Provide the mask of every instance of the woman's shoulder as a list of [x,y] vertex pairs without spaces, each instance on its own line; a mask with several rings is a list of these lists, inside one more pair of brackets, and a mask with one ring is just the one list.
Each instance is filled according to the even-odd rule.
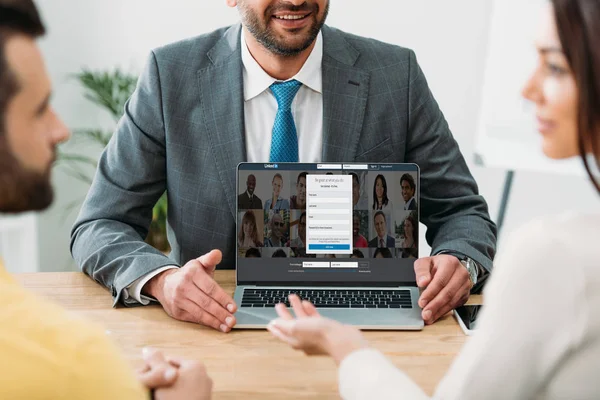
[[547,271],[554,266],[558,268],[565,268],[564,261],[570,259],[585,257],[591,250],[596,253],[600,253],[600,248],[594,244],[594,238],[600,237],[600,214],[584,214],[572,212],[568,212],[558,215],[537,218],[524,225],[509,235],[507,240],[499,257],[498,264],[503,262],[508,269],[512,265],[527,265],[532,269],[542,268]]
[[510,240],[515,243],[526,241],[528,246],[545,246],[552,245],[557,240],[566,241],[569,237],[581,239],[593,239],[587,237],[588,234],[600,232],[600,214],[587,214],[572,212],[566,212],[562,214],[554,216],[539,217],[522,226],[513,233]]

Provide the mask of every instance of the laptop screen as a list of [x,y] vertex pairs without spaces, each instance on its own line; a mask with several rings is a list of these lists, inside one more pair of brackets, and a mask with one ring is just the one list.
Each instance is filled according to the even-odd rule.
[[419,197],[420,182],[418,165],[412,164],[358,164],[242,163],[238,166],[237,181],[238,190],[237,207],[237,284],[307,284],[392,286],[400,284],[415,285],[414,262],[418,257]]

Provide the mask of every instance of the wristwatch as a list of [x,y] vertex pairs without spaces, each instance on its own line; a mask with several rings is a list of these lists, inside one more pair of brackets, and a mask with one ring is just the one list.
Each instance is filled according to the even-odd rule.
[[476,262],[469,257],[463,254],[455,252],[449,251],[442,251],[436,254],[444,254],[451,255],[457,258],[460,262],[467,270],[473,287],[477,284],[479,272],[479,268]]
[[476,263],[470,258],[465,256],[463,259],[459,258],[460,263],[467,269],[473,287],[477,284],[478,272],[478,267]]

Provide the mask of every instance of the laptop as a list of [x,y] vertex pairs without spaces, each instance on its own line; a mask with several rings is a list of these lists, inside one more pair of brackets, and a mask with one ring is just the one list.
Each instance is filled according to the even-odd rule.
[[276,316],[275,305],[279,303],[289,304],[288,296],[292,293],[312,302],[323,316],[367,330],[420,330],[424,326],[418,303],[419,294],[413,265],[418,256],[418,242],[420,173],[417,165],[392,163],[346,164],[323,163],[242,163],[237,166],[236,283],[234,299],[238,307],[236,329],[263,329]]

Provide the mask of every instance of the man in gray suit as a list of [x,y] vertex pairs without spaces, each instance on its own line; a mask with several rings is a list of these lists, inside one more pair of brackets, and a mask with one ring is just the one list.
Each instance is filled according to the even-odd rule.
[[[424,290],[420,299],[425,323],[431,323],[467,299],[471,289],[477,291],[491,270],[497,232],[483,200],[411,50],[351,35],[324,25],[330,0],[227,0],[227,5],[238,8],[243,23],[153,50],[122,120],[100,160],[97,175],[72,232],[72,254],[85,273],[111,290],[115,303],[146,304],[156,299],[172,317],[199,323],[228,332],[235,323],[236,305],[214,280],[213,273],[217,263],[223,268],[235,267],[236,167],[239,162],[406,162],[419,164],[422,173],[421,214],[434,255],[415,262],[416,280]],[[172,250],[169,258],[143,243],[151,220],[153,205],[166,189],[169,202],[168,235]]]

